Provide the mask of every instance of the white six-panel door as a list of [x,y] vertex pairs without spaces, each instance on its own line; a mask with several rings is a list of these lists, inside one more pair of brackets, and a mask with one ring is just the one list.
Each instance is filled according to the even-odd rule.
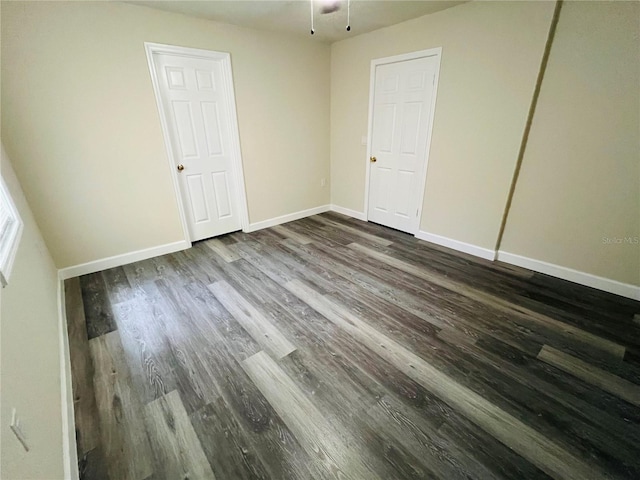
[[375,71],[372,116],[368,210],[368,220],[406,232],[415,234],[419,227],[419,213],[422,200],[424,180],[426,173],[427,143],[430,127],[436,73],[439,63],[439,56],[434,55],[415,59],[377,65]]
[[239,230],[241,226],[239,206],[240,198],[232,154],[233,131],[230,120],[229,92],[225,91],[223,61],[176,54],[153,52],[153,60],[161,103],[179,183],[185,217],[191,242]]

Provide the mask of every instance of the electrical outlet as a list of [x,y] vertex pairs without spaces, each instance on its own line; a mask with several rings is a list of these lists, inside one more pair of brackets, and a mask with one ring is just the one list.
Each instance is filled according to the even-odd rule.
[[18,440],[22,445],[27,452],[29,451],[29,448],[26,437],[22,428],[21,422],[18,416],[17,417],[17,412],[15,408],[12,409],[12,414],[10,427],[13,432],[16,436]]
[[322,187],[326,187],[327,183],[326,179],[324,178],[323,177],[320,181],[321,188]]

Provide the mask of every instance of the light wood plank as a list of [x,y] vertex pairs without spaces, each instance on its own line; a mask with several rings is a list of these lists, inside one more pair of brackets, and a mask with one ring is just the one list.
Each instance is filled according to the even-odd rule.
[[539,359],[612,394],[636,406],[640,407],[640,386],[630,382],[615,375],[592,365],[582,360],[544,344],[538,356]]
[[313,242],[313,240],[306,236],[298,233],[285,226],[281,225],[275,226],[270,228],[285,237],[293,240],[303,245],[308,244]]
[[447,327],[446,327],[438,332],[437,337],[454,346],[463,344],[474,345],[476,342],[476,338],[473,337],[464,333],[459,330]]
[[142,406],[133,389],[129,370],[125,362],[125,356],[118,332],[114,331],[90,340],[91,355],[96,369],[94,379],[95,394],[103,442],[103,450],[109,469],[111,479],[133,480],[144,479],[152,473],[152,455],[142,416]]
[[163,474],[163,478],[174,479],[207,479],[214,480],[215,476],[205,455],[199,440],[193,428],[177,391],[173,391],[148,404],[145,408],[145,422],[148,428],[150,442],[153,447],[157,470]]
[[577,458],[546,437],[473,391],[463,386],[399,344],[370,326],[362,320],[305,285],[299,281],[295,280],[287,283],[286,287],[317,311],[352,335],[356,339],[424,387],[446,402],[497,439],[514,450],[551,476],[557,479],[611,478],[584,461]]
[[175,381],[173,377],[173,367],[168,356],[158,354],[171,350],[165,335],[166,329],[159,328],[154,313],[153,301],[149,298],[145,298],[132,300],[113,305],[113,313],[120,333],[120,337],[134,383],[137,387],[139,397],[144,404],[148,403],[162,396],[175,388]]
[[339,433],[326,419],[295,383],[286,374],[266,352],[259,352],[242,362],[242,367],[293,433],[296,438],[314,461],[322,466],[329,477],[339,479],[374,479],[379,477],[365,466],[354,452],[348,450]]
[[624,358],[625,347],[602,337],[592,334],[583,330],[521,306],[515,305],[504,299],[467,286],[459,282],[452,281],[441,275],[437,275],[419,267],[353,242],[349,247],[354,250],[358,251],[414,276],[452,291],[457,292],[476,301],[484,303],[500,310],[525,316],[527,320],[552,328],[559,333],[575,341],[579,341],[600,349],[618,358]]
[[220,281],[208,286],[208,287],[218,300],[233,316],[251,336],[260,345],[277,359],[284,357],[296,349],[280,331],[260,312],[225,281]]
[[115,267],[102,272],[108,295],[111,301],[112,305],[129,300],[131,295],[131,285],[123,268],[121,267]]
[[218,239],[214,238],[206,241],[204,243],[206,246],[222,258],[225,262],[230,263],[237,260],[241,258],[238,254],[234,252],[226,245]]
[[387,395],[379,400],[377,404],[368,410],[366,414],[370,424],[376,427],[377,431],[384,431],[429,469],[443,479],[464,479],[473,478],[492,479],[497,477],[467,452],[463,452],[451,441],[443,437],[416,412],[411,410],[391,396]]
[[166,337],[169,348],[166,352],[175,364],[174,378],[184,401],[189,407],[199,408],[206,404],[214,401],[220,396],[219,379],[215,374],[211,364],[207,360],[206,352],[213,344],[217,336],[209,323],[204,320],[196,309],[191,308],[192,304],[188,296],[183,294],[184,290],[165,280],[157,280],[155,283],[162,297],[154,309],[154,322],[156,326]]
[[382,246],[388,246],[394,243],[393,241],[367,233],[364,231],[345,225],[341,223],[330,220],[322,216],[315,216],[310,219],[316,221],[323,224],[343,231],[359,237],[365,239],[371,243]]

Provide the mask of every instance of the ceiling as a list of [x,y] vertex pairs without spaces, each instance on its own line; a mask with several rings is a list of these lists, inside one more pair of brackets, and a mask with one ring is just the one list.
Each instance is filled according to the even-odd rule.
[[[252,28],[310,36],[310,0],[255,0],[251,1],[239,0],[198,0],[157,0],[153,1],[132,1],[126,2],[171,12],[179,13]],[[356,35],[439,11],[465,2],[464,1],[398,0],[351,0],[351,32],[346,32],[347,16],[347,0],[332,1],[326,0],[313,0],[315,33],[313,37],[321,41],[330,43]],[[336,12],[322,15],[320,11],[324,4],[338,3],[340,7]]]

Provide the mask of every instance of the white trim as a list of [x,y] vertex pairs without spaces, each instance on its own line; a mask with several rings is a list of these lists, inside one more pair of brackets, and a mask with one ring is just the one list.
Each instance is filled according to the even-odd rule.
[[362,221],[367,221],[366,213],[360,212],[343,207],[336,205],[330,205],[330,210]]
[[62,280],[100,271],[163,255],[187,249],[191,247],[191,243],[183,240],[176,242],[118,255],[64,268],[58,271],[58,277]]
[[497,251],[497,260],[562,279],[618,295],[640,301],[640,286],[624,283],[603,277],[598,276],[577,270],[503,251]]
[[320,214],[330,210],[330,205],[324,205],[322,206],[316,207],[309,209],[292,213],[258,222],[250,224],[244,231],[244,232],[248,233],[263,229],[297,220],[314,215]]
[[442,47],[429,50],[426,52],[437,52],[438,60],[435,73],[433,93],[431,100],[431,106],[425,153],[426,156],[420,182],[420,195],[418,204],[417,223],[415,229],[419,231],[422,220],[422,215],[426,186],[426,182],[428,171],[429,160],[433,129],[439,81],[439,77],[442,55]]
[[0,232],[0,283],[3,287],[7,285],[11,272],[22,234],[24,226],[23,222],[12,198],[9,189],[2,177],[0,180],[0,199],[3,209],[6,213],[7,217],[7,224],[5,232]]
[[144,44],[155,97],[158,111],[168,160],[185,241],[190,243],[191,239],[177,172],[175,166],[179,163],[175,160],[171,142],[170,131],[161,99],[160,83],[157,77],[153,55],[159,53],[222,61],[222,71],[224,95],[229,107],[227,122],[231,131],[231,162],[238,194],[237,205],[239,212],[241,227],[244,231],[249,224],[247,200],[238,126],[232,70],[230,54],[226,52],[220,52],[169,45],[146,42]]
[[235,99],[235,93],[230,53],[226,53],[223,62],[225,68],[223,68],[223,74],[225,81],[227,100],[230,107],[230,118],[228,119],[231,132],[232,165],[236,182],[236,190],[239,197],[237,200],[237,205],[239,209],[241,227],[244,228],[249,225],[248,206],[245,183],[244,171],[241,150],[239,128],[237,117],[237,109]]
[[60,280],[58,283],[58,313],[60,373],[62,429],[63,464],[64,480],[77,480],[79,477],[77,451],[75,431],[75,422],[69,345],[68,341],[65,300],[64,281]]
[[377,66],[387,64],[401,62],[426,57],[437,56],[438,60],[435,72],[434,87],[431,102],[431,107],[425,154],[424,169],[421,176],[420,190],[421,194],[418,206],[417,222],[414,229],[416,236],[419,231],[419,227],[421,223],[422,209],[423,205],[431,143],[436,104],[442,53],[442,47],[435,48],[382,58],[372,60],[370,68],[370,83],[368,116],[367,151],[365,160],[366,164],[365,183],[364,214],[363,220],[368,221],[370,171],[371,143],[373,132],[373,112],[375,88],[375,72]]
[[488,260],[493,261],[496,256],[496,252],[493,250],[456,240],[450,238],[419,230],[414,237],[428,242],[443,246]]
[[170,166],[169,170],[171,176],[177,203],[178,210],[185,241],[190,241],[190,236],[187,223],[185,210],[183,205],[179,182],[174,167],[176,163],[173,157],[173,152],[170,141],[169,128],[166,121],[161,100],[159,82],[153,60],[153,53],[152,48],[154,44],[145,43],[145,49],[147,57],[148,66],[151,77],[153,89],[161,125],[166,153]]

